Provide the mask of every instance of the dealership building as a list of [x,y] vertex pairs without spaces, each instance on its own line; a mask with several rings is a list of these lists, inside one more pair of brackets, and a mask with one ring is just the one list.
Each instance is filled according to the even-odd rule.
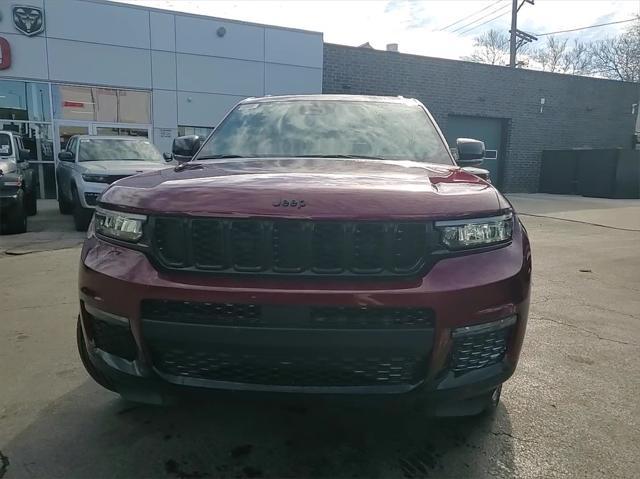
[[637,84],[521,70],[323,43],[322,33],[215,18],[99,0],[20,0],[0,2],[0,128],[21,132],[39,178],[40,198],[56,198],[55,162],[59,151],[72,134],[136,135],[149,137],[162,152],[169,149],[173,138],[182,134],[206,134],[236,102],[246,97],[283,94],[328,93],[400,95],[419,98],[431,109],[452,146],[456,136],[476,137],[487,142],[487,164],[497,185],[508,191],[536,191],[542,148],[631,148],[640,96]]

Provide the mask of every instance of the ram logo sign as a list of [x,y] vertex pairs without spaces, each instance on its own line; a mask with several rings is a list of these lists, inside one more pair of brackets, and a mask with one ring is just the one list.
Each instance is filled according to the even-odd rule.
[[28,36],[34,36],[44,31],[44,16],[43,9],[39,7],[24,5],[15,5],[12,10],[14,25],[17,30]]

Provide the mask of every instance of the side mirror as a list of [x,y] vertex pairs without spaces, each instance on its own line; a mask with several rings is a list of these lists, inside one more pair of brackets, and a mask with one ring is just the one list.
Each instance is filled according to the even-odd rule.
[[458,152],[458,158],[457,163],[461,166],[476,166],[481,164],[485,156],[485,147],[484,142],[478,140],[465,138],[458,138],[456,141],[456,145]]
[[74,155],[72,152],[64,150],[65,151],[61,151],[58,155],[58,159],[61,161],[72,162],[74,159]]
[[19,149],[18,162],[20,163],[27,162],[31,152],[29,149],[20,148],[22,149]]
[[179,136],[173,140],[172,150],[173,158],[182,163],[190,161],[199,149],[202,143],[202,137],[195,135]]
[[172,161],[173,161],[174,157],[172,153],[166,152],[164,152],[163,155],[164,160],[168,163]]

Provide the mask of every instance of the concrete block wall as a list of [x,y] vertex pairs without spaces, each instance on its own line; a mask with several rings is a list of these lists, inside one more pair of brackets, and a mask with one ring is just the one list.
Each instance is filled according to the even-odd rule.
[[[503,190],[511,192],[536,192],[538,188],[542,149],[630,147],[636,119],[631,107],[640,97],[640,88],[638,84],[502,67],[337,45],[324,43],[323,93],[338,93],[384,95],[415,97],[425,104],[446,133],[448,115],[463,115],[504,119],[507,126]],[[542,114],[540,108],[540,98],[546,99]]]

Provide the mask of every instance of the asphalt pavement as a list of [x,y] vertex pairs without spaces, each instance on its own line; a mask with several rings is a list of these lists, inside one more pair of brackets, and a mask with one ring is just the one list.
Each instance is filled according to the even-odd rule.
[[503,388],[502,403],[493,419],[432,420],[393,404],[229,397],[188,400],[169,408],[131,404],[94,384],[81,365],[75,346],[77,303],[76,281],[79,247],[68,248],[66,241],[78,243],[80,237],[70,230],[43,246],[37,234],[27,238],[32,252],[15,237],[0,237],[0,478],[118,478],[141,477],[179,478],[328,477],[360,478],[493,477],[609,477],[640,478],[640,227],[640,202],[613,203],[545,195],[513,195],[512,200],[520,211],[533,243],[534,277],[532,307],[521,360],[515,375]]

